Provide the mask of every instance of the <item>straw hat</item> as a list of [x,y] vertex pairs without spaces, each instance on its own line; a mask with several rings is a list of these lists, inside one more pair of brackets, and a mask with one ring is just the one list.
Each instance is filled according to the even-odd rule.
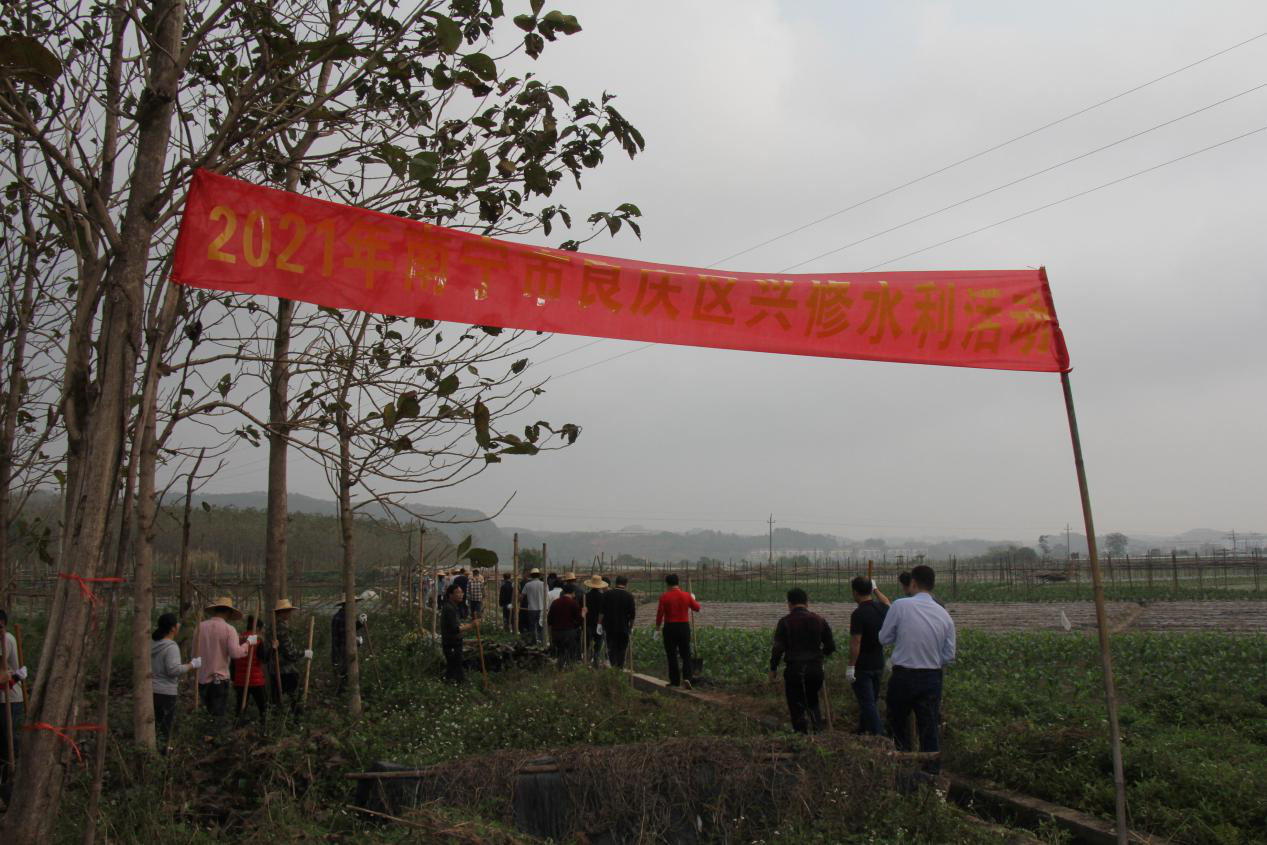
[[205,610],[210,611],[223,608],[231,611],[232,618],[237,619],[241,619],[243,615],[241,611],[234,607],[233,602],[231,597],[225,596],[216,599],[206,606]]
[[607,582],[599,575],[593,574],[584,582],[584,586],[592,588],[605,588],[609,586]]
[[565,581],[576,581],[578,577],[575,572],[566,572],[563,579]]
[[274,609],[274,613],[277,613],[285,611],[291,611],[296,609],[294,605],[286,598],[282,598],[276,602]]
[[527,573],[530,575],[540,575],[541,573],[540,568],[534,567]]

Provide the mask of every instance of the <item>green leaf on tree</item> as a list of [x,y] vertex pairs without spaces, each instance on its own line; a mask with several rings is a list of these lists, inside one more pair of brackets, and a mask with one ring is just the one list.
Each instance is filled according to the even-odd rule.
[[450,17],[436,13],[436,37],[440,48],[443,52],[451,54],[457,51],[462,42],[462,30]]
[[493,59],[484,53],[473,53],[462,57],[462,64],[471,70],[481,79],[488,81],[495,81],[497,74],[496,65]]
[[459,378],[457,374],[452,374],[442,379],[441,379],[437,386],[437,394],[440,396],[447,396],[452,394],[459,388],[460,384]]
[[491,416],[489,410],[481,401],[477,400],[474,406],[473,420],[477,444],[484,449],[492,448],[492,441],[490,433]]
[[484,184],[490,175],[491,163],[487,154],[483,149],[477,149],[472,154],[468,163],[468,178],[472,186],[479,186]]

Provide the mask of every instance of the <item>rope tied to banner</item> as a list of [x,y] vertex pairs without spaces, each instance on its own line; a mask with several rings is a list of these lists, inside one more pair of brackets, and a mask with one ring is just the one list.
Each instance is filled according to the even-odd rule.
[[90,601],[94,608],[99,607],[101,600],[87,584],[92,583],[123,583],[124,579],[120,577],[87,577],[72,573],[58,573],[60,579],[75,581],[78,583],[82,595]]
[[66,726],[56,726],[43,722],[36,722],[22,726],[24,730],[31,731],[44,730],[52,733],[63,741],[71,746],[80,762],[84,762],[82,752],[78,744],[69,734],[70,732],[81,731],[104,732],[106,727],[101,724],[81,724]]

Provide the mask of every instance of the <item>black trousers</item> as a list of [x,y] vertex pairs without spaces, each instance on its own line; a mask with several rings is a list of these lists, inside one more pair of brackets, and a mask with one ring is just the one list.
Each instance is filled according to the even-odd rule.
[[[894,667],[889,683],[887,695],[887,713],[890,731],[898,751],[912,751],[909,723],[910,714],[914,711],[919,737],[921,752],[940,752],[939,732],[940,706],[943,684],[943,673],[941,669],[909,669],[902,667]],[[940,771],[940,763],[933,763],[927,769],[934,771]]]
[[[692,681],[691,668],[691,631],[689,622],[664,623],[663,630],[663,638],[668,664],[670,685],[679,686],[684,678],[688,682]],[[682,664],[679,668],[679,656]]]
[[210,717],[212,729],[218,733],[224,729],[228,706],[229,684],[227,680],[223,680],[199,685],[199,691],[201,699],[206,710]]
[[269,686],[272,691],[272,703],[280,708],[285,705],[288,699],[292,713],[298,713],[300,709],[300,679],[298,673],[287,673],[280,676],[281,684],[280,691],[277,686],[277,676],[275,672],[269,674]]
[[807,733],[811,723],[815,732],[822,730],[823,721],[819,704],[819,695],[824,682],[824,675],[821,662],[803,664],[788,664],[784,673],[785,694],[793,727],[796,732]]
[[580,629],[551,629],[552,642],[555,652],[558,667],[562,668],[568,664],[579,660],[581,644],[580,637]]
[[541,611],[537,610],[527,610],[521,608],[519,615],[520,621],[520,634],[539,643],[543,641],[544,632],[539,626]]
[[7,783],[12,775],[8,770],[8,763],[7,736],[9,719],[12,719],[12,731],[15,762],[20,753],[20,748],[24,715],[24,702],[10,701],[6,709],[4,702],[0,702],[0,783]]
[[442,649],[446,664],[444,680],[451,683],[458,684],[464,682],[465,673],[463,661],[463,648],[461,642],[454,644],[443,644]]
[[586,626],[586,635],[587,645],[590,655],[590,665],[596,667],[599,665],[605,639],[605,636],[597,634],[596,628]]
[[607,631],[605,635],[610,665],[617,668],[624,668],[628,651],[630,636],[628,632],[613,632]]
[[156,733],[160,753],[166,753],[167,748],[177,712],[178,696],[174,694],[167,694],[153,693],[153,701],[156,725]]
[[243,697],[249,695],[250,700],[254,703],[259,713],[259,721],[262,728],[266,725],[268,703],[267,688],[263,685],[258,686],[242,687],[235,686],[238,718],[238,724],[245,720],[245,711],[243,707]]

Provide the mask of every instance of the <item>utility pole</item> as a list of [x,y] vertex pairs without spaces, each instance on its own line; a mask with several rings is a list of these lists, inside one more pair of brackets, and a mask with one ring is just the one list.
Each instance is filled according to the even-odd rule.
[[769,526],[769,564],[772,568],[773,560],[773,528],[774,522],[772,514],[770,514],[768,522]]

